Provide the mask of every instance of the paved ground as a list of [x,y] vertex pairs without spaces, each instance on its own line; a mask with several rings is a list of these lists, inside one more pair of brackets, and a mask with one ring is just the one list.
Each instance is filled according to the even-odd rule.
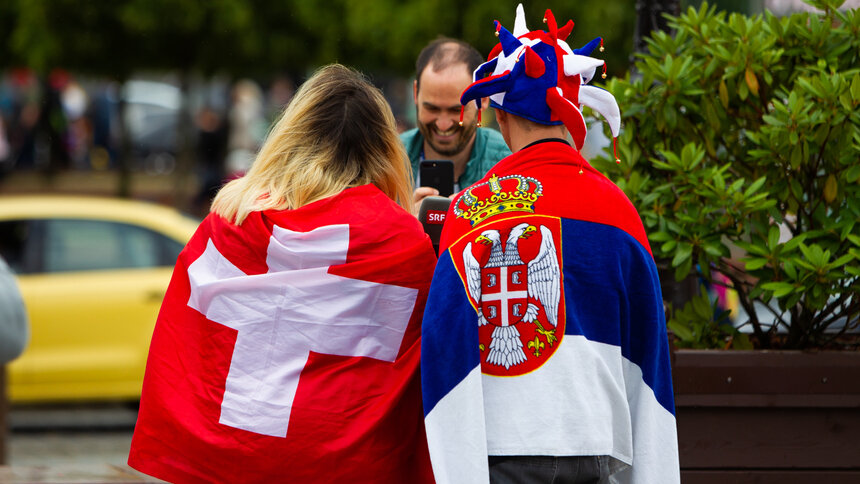
[[83,432],[71,431],[53,432],[33,433],[13,433],[9,441],[8,452],[8,460],[11,466],[35,466],[85,464],[103,464],[125,466],[131,439],[131,433],[126,431],[113,431]]
[[0,483],[7,484],[111,484],[154,483],[164,482],[143,475],[127,467],[113,466],[101,464],[76,464],[72,465],[32,466],[0,466]]
[[138,473],[126,465],[136,413],[132,407],[124,405],[97,406],[18,407],[11,409],[9,416],[10,433],[7,442],[8,466],[0,467],[0,484],[34,483],[120,483],[161,482]]

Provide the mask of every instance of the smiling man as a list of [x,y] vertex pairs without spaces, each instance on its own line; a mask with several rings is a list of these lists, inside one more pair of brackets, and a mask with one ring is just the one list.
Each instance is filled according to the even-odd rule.
[[[463,124],[459,124],[461,112],[460,96],[472,81],[472,72],[484,61],[479,52],[465,42],[447,38],[439,38],[428,45],[421,51],[416,62],[416,78],[412,87],[417,113],[417,128],[405,132],[400,136],[406,148],[414,174],[418,177],[420,160],[452,160],[454,167],[455,192],[477,181],[501,159],[511,154],[500,133],[491,129],[477,129],[478,111],[474,103],[466,107],[463,116]],[[421,180],[417,179],[414,200],[416,208],[425,197],[439,194],[434,188],[421,186]],[[486,99],[481,109],[487,107]]]

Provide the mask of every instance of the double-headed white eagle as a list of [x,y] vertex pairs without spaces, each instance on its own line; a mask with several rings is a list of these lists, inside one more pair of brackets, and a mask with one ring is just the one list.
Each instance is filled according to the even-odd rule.
[[[543,305],[548,324],[557,327],[558,308],[560,296],[560,272],[552,232],[546,227],[541,225],[539,229],[542,238],[537,256],[527,264],[528,306],[522,318],[505,326],[497,326],[492,334],[487,362],[509,368],[527,360],[516,324],[520,322],[533,323],[537,320],[539,313],[538,303]],[[519,240],[532,236],[539,228],[527,223],[521,223],[512,228],[503,248],[500,232],[496,230],[485,230],[474,242],[491,246],[489,259],[484,267],[489,268],[524,264],[518,247]],[[470,294],[479,306],[478,315],[478,325],[482,326],[488,323],[480,307],[482,288],[481,266],[472,253],[472,241],[464,249],[463,256],[466,278]],[[502,311],[509,310],[503,307]]]

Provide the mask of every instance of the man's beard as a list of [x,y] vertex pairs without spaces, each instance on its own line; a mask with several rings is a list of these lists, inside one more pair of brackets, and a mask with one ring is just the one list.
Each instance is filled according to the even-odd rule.
[[455,125],[454,128],[457,136],[453,145],[440,146],[433,137],[433,133],[438,131],[434,121],[430,123],[418,123],[418,127],[425,140],[439,155],[446,156],[453,156],[462,152],[470,142],[476,130],[476,124],[473,122],[464,122],[463,126]]

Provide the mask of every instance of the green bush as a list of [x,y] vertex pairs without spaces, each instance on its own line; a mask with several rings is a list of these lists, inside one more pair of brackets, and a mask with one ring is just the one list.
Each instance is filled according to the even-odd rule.
[[[619,143],[621,165],[605,159],[594,162],[622,187],[640,211],[658,261],[674,270],[676,280],[698,275],[705,283],[733,288],[747,314],[751,340],[759,348],[809,348],[841,343],[860,325],[860,124],[860,20],[857,10],[839,12],[840,0],[816,0],[808,2],[823,11],[777,18],[768,12],[758,16],[726,15],[705,4],[671,20],[673,35],[657,32],[648,40],[649,52],[638,56],[632,77],[611,80],[607,85],[622,107],[624,127]],[[682,309],[669,312],[669,324],[682,346],[709,347],[748,346],[748,342],[714,310],[704,310],[699,296]],[[769,308],[768,318],[758,318],[755,305]],[[780,237],[780,226],[790,231],[791,237]]]

